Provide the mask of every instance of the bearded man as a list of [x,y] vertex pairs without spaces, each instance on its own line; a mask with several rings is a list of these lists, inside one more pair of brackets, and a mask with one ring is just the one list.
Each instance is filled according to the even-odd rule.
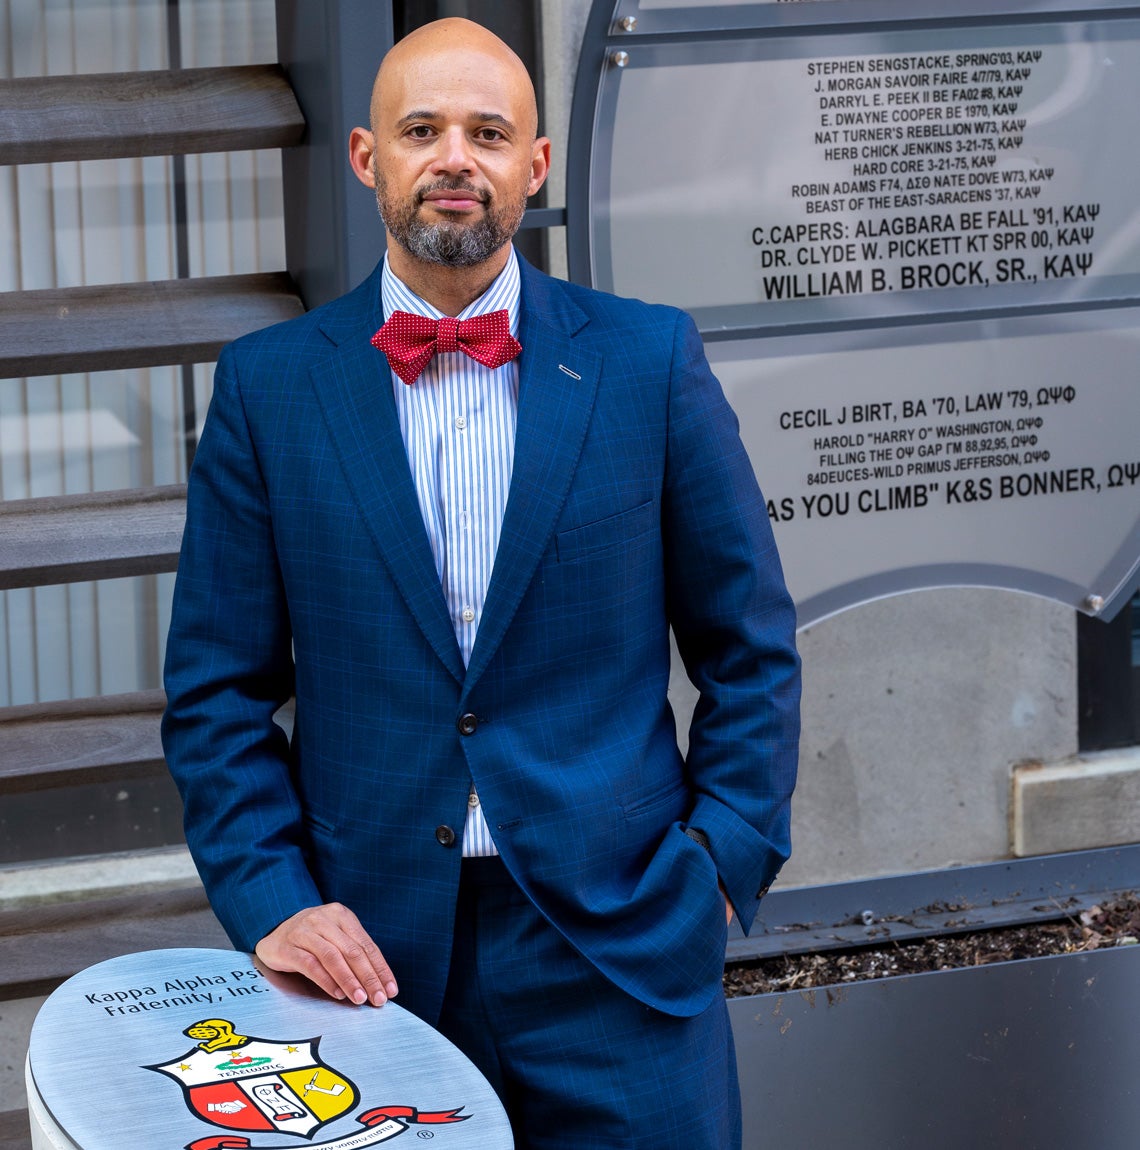
[[[301,972],[335,998],[381,1007],[392,996],[454,1040],[492,1081],[510,1114],[518,1147],[735,1147],[741,1135],[733,1046],[721,984],[727,924],[735,911],[746,930],[788,850],[788,807],[796,769],[799,681],[793,619],[765,509],[733,419],[688,316],[552,280],[526,265],[509,242],[549,169],[550,141],[538,136],[534,89],[518,57],[478,25],[450,18],[414,31],[383,59],[372,96],[370,126],[350,133],[350,164],[375,192],[389,241],[385,262],[345,298],[225,348],[189,487],[188,517],[168,643],[165,751],[185,800],[187,836],[215,910],[234,942],[277,970]],[[667,697],[671,630],[700,697],[682,758]],[[294,695],[297,720],[288,741],[272,716]]]

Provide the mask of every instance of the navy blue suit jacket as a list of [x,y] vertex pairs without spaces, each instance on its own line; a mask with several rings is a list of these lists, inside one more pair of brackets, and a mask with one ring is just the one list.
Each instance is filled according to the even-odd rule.
[[[797,762],[799,675],[792,614],[763,501],[731,414],[690,319],[679,311],[616,298],[551,279],[523,264],[518,424],[513,477],[495,566],[470,664],[464,669],[417,505],[384,357],[368,343],[380,322],[379,271],[347,296],[289,323],[244,337],[223,350],[193,474],[167,654],[166,756],[185,800],[187,837],[216,912],[237,947],[248,950],[296,910],[334,899],[354,909],[389,961],[401,986],[400,1002],[430,1021],[437,1017],[447,973],[461,850],[437,842],[437,827],[462,831],[472,777],[504,863],[547,918],[608,977],[644,1002],[676,1016],[697,1014],[719,990],[726,934],[718,873],[746,930],[788,850],[788,808]],[[679,754],[669,702],[669,623],[700,696],[686,760]],[[297,718],[290,743],[271,717],[295,693]],[[705,831],[711,852],[682,832],[687,825]],[[460,733],[458,719],[476,715],[475,733]]]

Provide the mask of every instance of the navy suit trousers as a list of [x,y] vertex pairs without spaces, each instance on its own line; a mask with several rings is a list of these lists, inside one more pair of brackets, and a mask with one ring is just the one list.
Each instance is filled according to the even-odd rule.
[[740,1103],[732,1036],[723,996],[696,1017],[677,1018],[648,1007],[614,985],[565,941],[516,885],[500,859],[464,859],[450,972],[439,1029],[471,1058],[496,1089],[510,1116],[517,1150],[734,1150],[741,1146]]

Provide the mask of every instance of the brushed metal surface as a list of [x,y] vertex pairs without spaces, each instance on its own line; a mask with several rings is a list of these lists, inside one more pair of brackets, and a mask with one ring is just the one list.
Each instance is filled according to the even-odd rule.
[[40,1126],[45,1145],[73,1145],[79,1150],[226,1150],[322,1147],[326,1150],[359,1150],[403,1137],[432,1141],[433,1150],[505,1150],[514,1147],[509,1122],[491,1087],[466,1057],[429,1026],[392,1002],[379,1009],[333,1002],[300,978],[260,969],[251,955],[221,950],[181,949],[143,952],[109,960],[76,974],[50,996],[33,1025],[28,1055],[30,1093],[51,1119]]
[[1130,946],[730,1000],[729,1006],[741,1079],[745,1150],[1136,1150],[1140,1119],[1140,946]]

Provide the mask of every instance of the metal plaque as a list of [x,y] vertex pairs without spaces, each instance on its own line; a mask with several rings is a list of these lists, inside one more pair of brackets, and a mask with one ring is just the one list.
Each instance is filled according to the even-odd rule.
[[[642,12],[658,9],[688,9],[693,8],[704,9],[746,4],[766,4],[785,3],[789,0],[638,0],[637,9]],[[794,0],[794,2],[815,2],[815,0]],[[832,2],[844,2],[844,0],[832,0]]]
[[334,1002],[299,977],[262,970],[249,955],[218,950],[181,949],[146,952],[105,961],[71,978],[49,997],[33,1025],[28,1060],[34,1091],[61,1133],[81,1150],[275,1150],[286,1147],[319,1147],[323,1150],[363,1150],[407,1135],[444,1150],[509,1150],[513,1145],[508,1119],[491,1087],[466,1057],[428,1025],[392,1002],[378,1009]]
[[[897,0],[614,0],[603,0],[613,31],[637,36],[762,28],[789,30],[830,22],[853,24],[883,24],[970,17],[994,18],[1008,15],[1038,17],[1054,12],[1072,16],[1073,0],[954,0],[935,6],[923,0],[912,0],[903,8]],[[1132,7],[1131,0],[1096,0],[1081,7],[1107,11]]]
[[[921,0],[913,0],[904,7],[896,0],[615,0],[604,0],[614,31],[626,34],[667,34],[735,30],[760,27],[786,28],[865,23],[898,23],[901,17],[913,22],[932,19],[976,17],[988,18],[1005,15],[1038,17],[1051,11],[1073,14],[1072,0],[954,0],[935,5]],[[1130,0],[1099,0],[1095,7],[1101,12],[1130,8]]]
[[802,626],[862,601],[926,587],[976,585],[1027,591],[1108,615],[1125,602],[1136,579],[1140,540],[1140,394],[1135,378],[1140,355],[1140,310],[1133,308],[1068,315],[915,326],[870,333],[832,332],[805,339],[793,337],[710,342],[708,356],[735,410],[765,497]]
[[1134,383],[1140,328],[1140,150],[1127,143],[1140,136],[1140,6],[1111,3],[1083,21],[1050,0],[996,0],[985,9],[919,0],[904,12],[876,0],[791,4],[682,4],[677,0],[622,0],[614,9],[599,1],[587,32],[571,134],[571,168],[582,172],[569,203],[568,239],[573,277],[619,294],[680,306],[695,317],[713,367],[732,402],[762,487],[802,626],[867,600],[923,588],[972,585],[1030,592],[1109,619],[1128,599],[1140,574],[1140,392]]
[[1116,299],[1140,294],[1140,212],[1133,191],[1140,181],[1140,151],[1111,143],[1140,136],[1140,21],[863,33],[795,39],[764,37],[631,46],[626,66],[604,72],[599,123],[612,125],[612,138],[601,139],[590,190],[595,285],[617,293],[669,303],[692,311],[703,331],[834,318],[867,318],[1034,303]]

